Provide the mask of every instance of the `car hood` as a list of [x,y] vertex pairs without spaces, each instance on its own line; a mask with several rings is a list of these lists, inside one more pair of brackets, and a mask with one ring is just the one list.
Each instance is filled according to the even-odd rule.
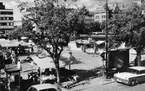
[[123,73],[118,73],[114,74],[114,77],[124,79],[128,80],[130,78],[138,76],[136,75],[138,74],[134,74],[127,72],[121,72]]

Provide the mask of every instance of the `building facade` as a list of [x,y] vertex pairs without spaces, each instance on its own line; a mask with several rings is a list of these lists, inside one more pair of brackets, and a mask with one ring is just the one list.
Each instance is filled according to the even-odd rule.
[[94,14],[94,21],[97,22],[101,23],[102,22],[106,20],[106,14],[105,10],[101,10],[103,11],[99,11]]
[[90,23],[94,22],[94,17],[85,16],[84,19],[84,23]]
[[13,9],[6,9],[2,2],[0,2],[0,35],[6,35],[11,31],[14,29],[14,24],[13,13]]
[[[94,16],[94,21],[97,22],[102,23],[100,22],[106,21],[106,12],[104,8],[105,7],[99,7],[101,8],[97,8],[95,13]],[[109,6],[109,10],[113,11],[112,12],[112,16],[117,16],[119,13],[120,12],[124,9],[122,7],[120,8],[121,7],[117,4],[115,5],[111,5]]]

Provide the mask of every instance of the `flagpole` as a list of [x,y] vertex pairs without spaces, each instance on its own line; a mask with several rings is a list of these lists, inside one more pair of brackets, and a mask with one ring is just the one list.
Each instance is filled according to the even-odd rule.
[[107,11],[108,7],[108,1],[106,0],[106,27],[105,25],[106,29],[106,56],[105,54],[106,58],[106,78],[108,78],[108,28],[107,30],[108,24],[107,25],[108,21],[108,9]]

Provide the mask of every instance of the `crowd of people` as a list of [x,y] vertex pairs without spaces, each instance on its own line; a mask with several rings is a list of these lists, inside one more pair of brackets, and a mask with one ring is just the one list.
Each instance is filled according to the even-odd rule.
[[91,38],[87,38],[89,39],[80,39],[76,41],[76,45],[77,47],[81,47],[82,51],[85,52],[86,52],[88,48],[92,48],[93,50],[93,56],[97,55],[97,53],[100,49],[103,50],[105,49],[105,44],[104,43],[106,42],[99,44],[98,45],[97,41]]
[[[0,52],[0,60],[1,58],[0,62],[0,81],[3,85],[4,83],[4,89],[8,89],[6,90],[10,91],[10,82],[11,84],[10,78],[11,80],[13,76],[9,73],[7,73],[6,65],[11,65],[12,64],[17,65],[20,61],[18,58],[18,56],[22,55],[20,54],[25,54],[28,55],[29,52],[27,52],[27,54],[26,53],[25,48],[23,46],[19,45],[18,47],[1,47]],[[6,73],[4,77],[1,76],[2,74],[1,73],[3,72],[1,72],[3,69],[5,74]],[[18,77],[15,77],[15,81],[16,79]]]

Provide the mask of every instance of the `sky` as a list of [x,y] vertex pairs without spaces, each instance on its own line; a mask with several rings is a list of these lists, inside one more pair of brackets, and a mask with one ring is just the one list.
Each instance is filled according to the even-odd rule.
[[[4,2],[3,3],[6,7],[6,9],[13,9],[14,13],[14,20],[17,21],[21,20],[22,15],[17,7],[21,2],[25,2],[25,1],[29,2],[33,2],[33,0],[0,0],[0,2]],[[75,4],[79,7],[83,6],[83,5],[87,6],[85,7],[92,11],[96,9],[96,7],[98,7],[100,5],[106,4],[105,3],[106,0],[78,0]],[[141,1],[139,0],[108,0],[108,3],[111,4],[117,4],[115,3],[119,4],[123,4],[124,2],[124,4],[129,3],[131,3],[135,1]],[[73,4],[72,7],[74,7]],[[59,0],[62,1],[64,0]]]

